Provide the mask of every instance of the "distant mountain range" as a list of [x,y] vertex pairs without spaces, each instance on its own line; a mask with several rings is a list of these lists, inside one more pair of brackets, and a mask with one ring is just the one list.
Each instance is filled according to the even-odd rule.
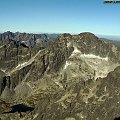
[[[96,36],[100,38],[104,38],[110,40],[114,40],[119,41],[120,40],[120,36],[116,35],[105,35],[95,34]],[[46,34],[48,38],[49,39],[51,39],[49,40],[54,39],[56,38],[60,35],[65,33],[32,33],[35,34],[41,34],[39,35]],[[5,32],[0,32],[0,34],[7,33]],[[11,31],[6,31],[9,32]],[[21,32],[16,32],[19,33]],[[70,34],[73,35],[75,34]],[[75,35],[77,35],[76,33]],[[29,32],[29,34],[30,34],[30,33]]]
[[113,44],[118,47],[120,47],[120,40],[111,40],[104,38],[100,38],[100,39]]
[[117,36],[113,35],[96,35],[100,38],[105,38],[111,40],[120,40],[120,36],[116,35]]

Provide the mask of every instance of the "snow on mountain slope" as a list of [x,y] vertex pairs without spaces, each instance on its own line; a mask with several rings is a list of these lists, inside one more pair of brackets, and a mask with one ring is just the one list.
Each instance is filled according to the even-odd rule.
[[71,57],[79,53],[80,54],[82,53],[80,52],[82,51],[78,50],[78,48],[74,46],[74,50],[71,55],[70,57]]
[[108,57],[103,58],[99,56],[97,56],[93,54],[81,54],[81,57],[86,58],[95,59],[99,59],[103,60],[108,61]]
[[64,68],[65,70],[70,64],[71,66],[71,62],[66,61]]
[[118,63],[114,63],[111,61],[110,61],[108,57],[102,57],[98,55],[90,54],[83,54],[78,48],[74,46],[74,50],[67,61],[66,62],[64,66],[64,72],[66,72],[70,78],[73,77],[78,77],[78,76],[82,78],[85,78],[85,80],[92,78],[96,79],[95,80],[100,77],[102,78],[106,77],[109,72],[114,70],[118,65],[119,67],[119,64]]

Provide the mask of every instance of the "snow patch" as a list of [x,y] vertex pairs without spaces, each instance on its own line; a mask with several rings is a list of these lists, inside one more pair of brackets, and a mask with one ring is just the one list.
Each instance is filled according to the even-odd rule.
[[69,61],[66,61],[64,68],[65,70],[69,65],[73,64]]
[[39,113],[38,113],[34,115],[33,120],[38,117]]
[[56,81],[55,82],[59,87],[63,89],[63,86],[60,82]]
[[3,45],[1,46],[0,47],[1,48],[5,46]]
[[80,50],[79,51],[77,47],[74,47],[74,51],[73,52],[74,54],[79,53],[81,53]]
[[86,58],[95,59],[99,59],[103,60],[108,61],[108,57],[104,57],[104,58],[99,56],[93,55],[95,54],[81,54],[81,57]]
[[67,47],[70,47],[71,43],[72,42],[68,42],[67,45]]
[[5,73],[6,71],[7,70],[1,69],[0,70]]
[[79,51],[77,47],[73,46],[74,47],[74,51],[72,52],[71,56],[73,56],[79,53],[80,55],[81,53],[80,49]]
[[17,68],[21,67],[27,64],[27,62],[25,62],[21,64],[17,64],[19,65],[15,67]]

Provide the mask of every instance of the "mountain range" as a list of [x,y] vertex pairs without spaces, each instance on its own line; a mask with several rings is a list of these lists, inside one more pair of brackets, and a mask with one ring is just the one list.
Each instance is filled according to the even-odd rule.
[[3,120],[69,120],[113,120],[120,117],[120,63],[120,48],[111,42],[99,38],[92,33],[88,32],[81,33],[77,35],[73,35],[66,33],[51,37],[45,34],[38,34],[18,33],[6,32],[0,35],[0,107],[1,105],[0,114],[0,119]]

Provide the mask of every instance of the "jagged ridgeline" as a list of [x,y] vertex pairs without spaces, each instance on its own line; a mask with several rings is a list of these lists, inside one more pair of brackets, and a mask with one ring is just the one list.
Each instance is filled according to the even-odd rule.
[[[93,120],[97,119],[102,120],[112,120],[120,116],[120,104],[119,100],[120,96],[119,92],[120,90],[120,49],[113,44],[100,39],[92,33],[87,32],[81,33],[77,35],[72,35],[67,33],[60,35],[53,35],[51,36],[47,34],[37,34],[17,33],[7,32],[0,35],[0,103],[1,107],[0,112],[0,118],[3,120],[18,120],[16,119],[24,120],[73,120]],[[18,106],[17,110],[10,110],[12,106]],[[21,105],[28,106],[26,111],[21,107]],[[27,111],[29,107],[33,111]],[[17,111],[21,115],[17,117]],[[9,112],[14,111],[16,112]]]

